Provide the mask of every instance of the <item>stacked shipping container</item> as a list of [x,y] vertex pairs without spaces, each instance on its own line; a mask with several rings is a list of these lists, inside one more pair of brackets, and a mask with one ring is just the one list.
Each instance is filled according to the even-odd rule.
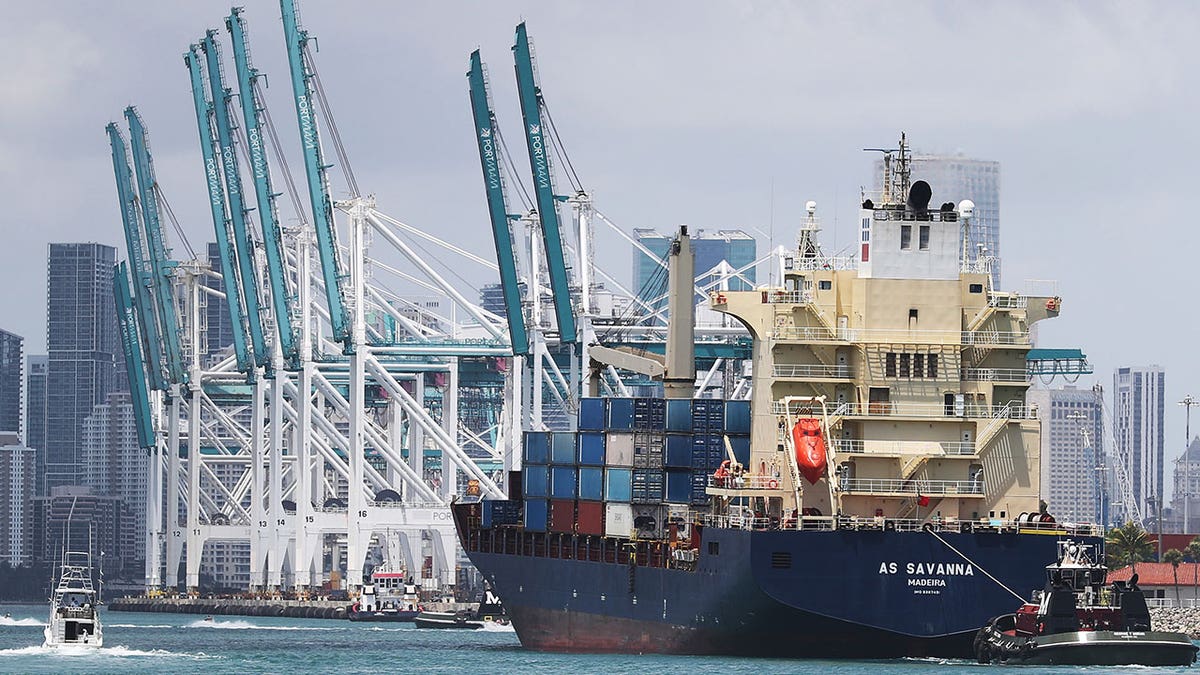
[[627,537],[634,533],[642,537],[662,536],[670,505],[706,505],[709,500],[706,490],[708,478],[728,456],[724,442],[727,436],[739,463],[749,463],[750,402],[712,399],[586,398],[581,400],[577,432],[526,432],[523,447],[523,509],[514,502],[492,502],[484,507],[485,526],[514,525],[522,515],[525,530]]

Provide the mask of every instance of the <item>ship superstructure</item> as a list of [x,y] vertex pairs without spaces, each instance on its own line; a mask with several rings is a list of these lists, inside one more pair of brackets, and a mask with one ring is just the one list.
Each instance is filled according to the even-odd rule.
[[[736,317],[754,337],[753,423],[749,476],[777,479],[778,491],[767,499],[770,516],[784,519],[792,507],[810,516],[989,522],[1039,511],[1039,422],[1025,400],[1030,381],[1026,361],[1033,323],[1059,314],[1061,299],[997,291],[989,285],[990,260],[971,261],[962,246],[972,215],[972,204],[930,206],[930,187],[921,181],[909,184],[907,150],[902,139],[898,159],[885,163],[885,189],[878,205],[865,198],[859,213],[859,243],[857,259],[828,258],[814,244],[815,217],[810,213],[795,256],[785,259],[782,287],[711,295],[712,308]],[[795,420],[814,415],[825,425],[828,472],[817,484],[796,483],[788,449]]]
[[1026,561],[1054,556],[1055,533],[1100,546],[1096,527],[1060,524],[1039,509],[1039,421],[1025,401],[1030,379],[1030,326],[1060,313],[1061,299],[1001,292],[989,285],[989,260],[971,260],[963,246],[973,213],[971,202],[930,207],[931,187],[910,179],[904,139],[886,159],[883,195],[862,200],[857,254],[849,258],[825,257],[816,240],[815,208],[811,204],[793,256],[783,262],[782,285],[710,294],[709,305],[743,323],[753,341],[753,384],[748,402],[693,398],[690,316],[690,285],[675,282],[688,270],[689,237],[683,228],[670,254],[673,286],[668,354],[660,368],[666,399],[582,399],[577,432],[526,432],[521,476],[511,476],[510,500],[460,504],[453,507],[461,542],[474,563],[503,598],[523,645],[538,649],[827,657],[969,656],[977,628],[1043,582]]

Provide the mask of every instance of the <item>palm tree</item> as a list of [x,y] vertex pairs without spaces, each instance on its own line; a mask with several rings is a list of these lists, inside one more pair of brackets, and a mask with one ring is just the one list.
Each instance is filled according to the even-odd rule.
[[1177,549],[1172,548],[1167,551],[1163,554],[1163,561],[1171,564],[1173,569],[1174,584],[1177,605],[1180,601],[1178,583],[1178,568],[1183,559],[1183,554]]
[[1200,594],[1196,591],[1200,586],[1200,536],[1197,536],[1188,544],[1185,550],[1186,554],[1190,557],[1193,564],[1194,587],[1193,594],[1193,603]]
[[1106,549],[1109,565],[1113,568],[1119,568],[1128,565],[1133,567],[1133,571],[1136,572],[1136,563],[1151,559],[1154,552],[1154,548],[1147,532],[1137,523],[1130,521],[1125,524],[1109,531],[1106,541]]

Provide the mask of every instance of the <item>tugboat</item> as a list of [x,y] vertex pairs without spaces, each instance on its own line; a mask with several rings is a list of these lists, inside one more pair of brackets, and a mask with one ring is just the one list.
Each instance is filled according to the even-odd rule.
[[499,598],[493,594],[490,588],[485,588],[483,600],[476,611],[463,610],[444,612],[421,611],[414,620],[416,627],[421,628],[452,629],[465,629],[472,630],[484,628],[487,624],[502,625],[508,625],[509,621]]
[[60,579],[52,595],[49,622],[44,634],[46,646],[65,646],[72,645],[99,647],[103,645],[102,629],[98,610],[99,598],[92,585],[89,553],[64,553]]
[[417,586],[401,572],[395,572],[385,567],[374,571],[371,576],[371,584],[364,585],[361,597],[347,610],[347,619],[356,622],[412,622],[421,611]]
[[977,633],[974,644],[976,658],[981,663],[1060,665],[1139,665],[1152,666],[1189,665],[1194,662],[1198,648],[1182,633],[1153,631],[1144,593],[1138,588],[1136,573],[1128,583],[1118,581],[1106,588],[1107,566],[1092,560],[1092,546],[1068,540],[1058,542],[1059,560],[1046,567],[1047,580],[1044,590],[1035,593],[1033,602],[1025,602],[1016,613],[997,616]]

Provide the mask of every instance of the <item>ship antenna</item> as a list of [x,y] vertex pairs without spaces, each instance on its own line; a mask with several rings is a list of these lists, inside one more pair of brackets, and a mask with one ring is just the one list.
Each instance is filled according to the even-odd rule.
[[902,131],[898,148],[863,148],[867,152],[879,152],[883,154],[883,168],[881,204],[903,204],[907,198],[910,187],[911,177],[911,154],[906,138],[906,134]]

